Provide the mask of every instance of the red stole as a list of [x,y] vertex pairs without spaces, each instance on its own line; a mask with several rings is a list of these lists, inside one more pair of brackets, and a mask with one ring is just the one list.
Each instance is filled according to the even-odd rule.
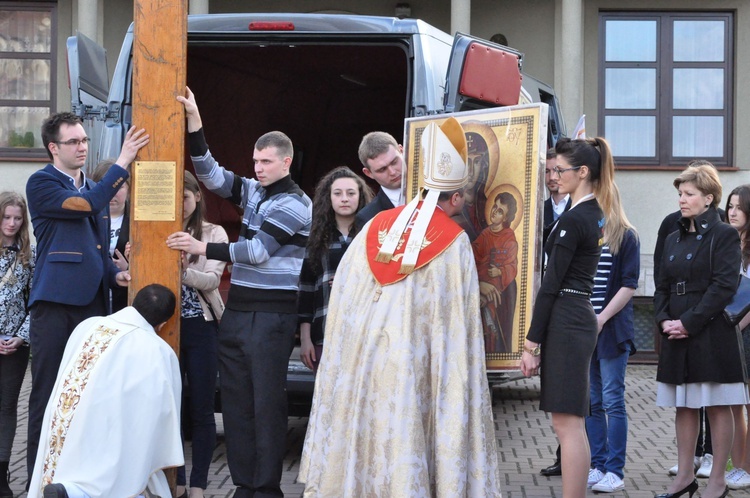
[[[406,245],[406,238],[411,230],[411,226],[422,204],[420,202],[398,244],[391,261],[387,263],[380,263],[375,260],[384,239],[400,213],[406,206],[402,206],[381,212],[373,219],[366,236],[366,244],[369,267],[376,280],[382,285],[389,285],[397,282],[407,277],[408,274],[398,274]],[[436,208],[429,223],[422,249],[418,256],[415,271],[424,266],[442,253],[464,230],[456,223],[440,208]]]

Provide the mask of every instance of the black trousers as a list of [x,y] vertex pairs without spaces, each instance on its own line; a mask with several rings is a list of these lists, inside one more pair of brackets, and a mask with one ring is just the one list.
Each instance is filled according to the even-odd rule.
[[280,484],[286,443],[287,413],[286,375],[289,358],[294,345],[294,337],[297,325],[297,314],[254,312],[245,312],[227,309],[220,324],[218,353],[223,415],[228,463],[233,482],[237,487],[235,498],[284,497]]
[[86,319],[95,316],[103,316],[107,314],[106,306],[100,290],[91,304],[84,306],[76,306],[44,301],[36,302],[30,310],[30,330],[32,387],[29,399],[27,449],[27,472],[29,483],[33,473],[45,410],[53,389],[66,345],[69,338],[76,326]]
[[[188,407],[190,415],[192,442],[192,467],[190,477],[190,487],[207,488],[207,478],[216,442],[216,427],[214,413],[214,401],[216,385],[217,363],[217,324],[213,321],[206,321],[203,316],[181,319],[180,350],[180,364],[183,381],[187,379],[183,384],[183,404],[186,400],[185,391],[190,391]],[[177,485],[187,485],[185,465],[177,469]]]

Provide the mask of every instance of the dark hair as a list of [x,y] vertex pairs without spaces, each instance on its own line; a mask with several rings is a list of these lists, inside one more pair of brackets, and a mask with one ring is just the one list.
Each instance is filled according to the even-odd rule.
[[73,126],[77,124],[82,124],[82,119],[78,116],[70,112],[64,112],[60,113],[54,114],[43,122],[41,129],[42,141],[50,160],[54,160],[53,156],[49,148],[49,144],[59,140],[59,133],[61,125],[65,124]]
[[740,227],[738,230],[742,239],[742,265],[744,269],[747,269],[750,259],[750,185],[742,185],[733,189],[729,194],[727,198],[725,209],[727,217],[729,216],[729,206],[733,195],[737,195],[739,200],[738,207],[745,215],[746,219],[744,226]]
[[260,151],[270,147],[275,147],[280,158],[286,157],[293,158],[293,145],[291,140],[285,133],[278,131],[271,131],[261,136],[255,143],[255,149]]
[[[206,216],[206,211],[204,197],[198,181],[190,171],[184,170],[184,190],[188,190],[197,196],[199,195],[200,199],[196,201],[196,206],[195,210],[185,224],[185,230],[198,240],[202,239],[203,222]],[[189,263],[195,263],[199,257],[196,253],[188,256]]]
[[[318,271],[321,267],[322,259],[327,256],[332,234],[337,227],[331,200],[331,189],[334,182],[342,178],[351,178],[356,182],[359,189],[359,200],[356,213],[369,203],[373,196],[372,192],[363,179],[346,166],[340,166],[332,170],[321,179],[316,186],[313,202],[313,218],[307,245],[307,252],[306,256],[313,270]],[[353,222],[349,234],[353,237],[356,233],[356,228]]]
[[171,318],[175,311],[176,299],[174,294],[171,290],[164,286],[159,284],[150,284],[141,289],[136,295],[133,301],[132,305],[143,317],[149,324],[155,327]]
[[444,202],[450,200],[454,194],[458,193],[460,197],[464,196],[466,190],[465,187],[445,192],[440,192],[438,198],[438,202]]
[[556,155],[562,155],[572,167],[586,166],[589,171],[588,181],[593,184],[593,191],[599,203],[606,218],[612,213],[614,203],[613,198],[615,166],[611,150],[606,140],[600,137],[573,140],[566,137],[559,139],[555,147]]
[[506,46],[508,46],[508,42],[507,38],[504,34],[500,33],[497,33],[491,36],[490,40],[491,42],[500,44]]
[[556,158],[557,153],[554,147],[548,149],[546,154],[546,158],[547,160]]
[[[12,206],[19,207],[21,211],[22,221],[21,227],[16,234],[16,242],[18,246],[17,259],[22,265],[28,267],[31,261],[31,248],[29,234],[29,218],[26,200],[23,196],[15,192],[8,191],[0,193],[0,219],[4,216],[7,208]],[[0,256],[4,255],[7,249],[0,247]]]
[[514,196],[509,192],[500,192],[495,198],[493,205],[497,203],[498,201],[502,204],[508,206],[508,211],[503,222],[503,227],[508,229],[514,220],[517,213],[517,202]]

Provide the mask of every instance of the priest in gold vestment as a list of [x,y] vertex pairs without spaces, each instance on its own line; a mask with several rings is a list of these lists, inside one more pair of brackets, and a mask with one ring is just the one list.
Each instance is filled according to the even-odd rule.
[[486,372],[477,274],[469,238],[450,216],[461,211],[466,180],[466,144],[462,128],[453,117],[440,126],[428,124],[422,136],[426,196],[419,195],[409,205],[380,213],[361,231],[345,254],[335,276],[327,317],[324,348],[302,458],[299,480],[306,483],[304,497],[500,497],[500,482],[497,451]]

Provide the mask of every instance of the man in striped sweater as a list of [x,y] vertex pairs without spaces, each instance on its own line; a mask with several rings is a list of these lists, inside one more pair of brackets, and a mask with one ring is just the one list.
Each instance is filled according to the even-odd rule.
[[292,180],[289,171],[293,153],[292,143],[286,135],[277,131],[267,133],[256,141],[253,157],[257,180],[238,176],[218,164],[209,151],[203,133],[201,118],[192,92],[188,88],[185,97],[176,97],[185,107],[191,158],[198,178],[208,189],[238,205],[244,212],[238,241],[233,243],[205,243],[179,232],[169,237],[168,247],[232,263],[231,284],[219,332],[219,362],[228,462],[238,498],[284,497],[280,487],[287,426],[286,372],[297,324],[296,305],[299,275],[311,224],[312,201]]

